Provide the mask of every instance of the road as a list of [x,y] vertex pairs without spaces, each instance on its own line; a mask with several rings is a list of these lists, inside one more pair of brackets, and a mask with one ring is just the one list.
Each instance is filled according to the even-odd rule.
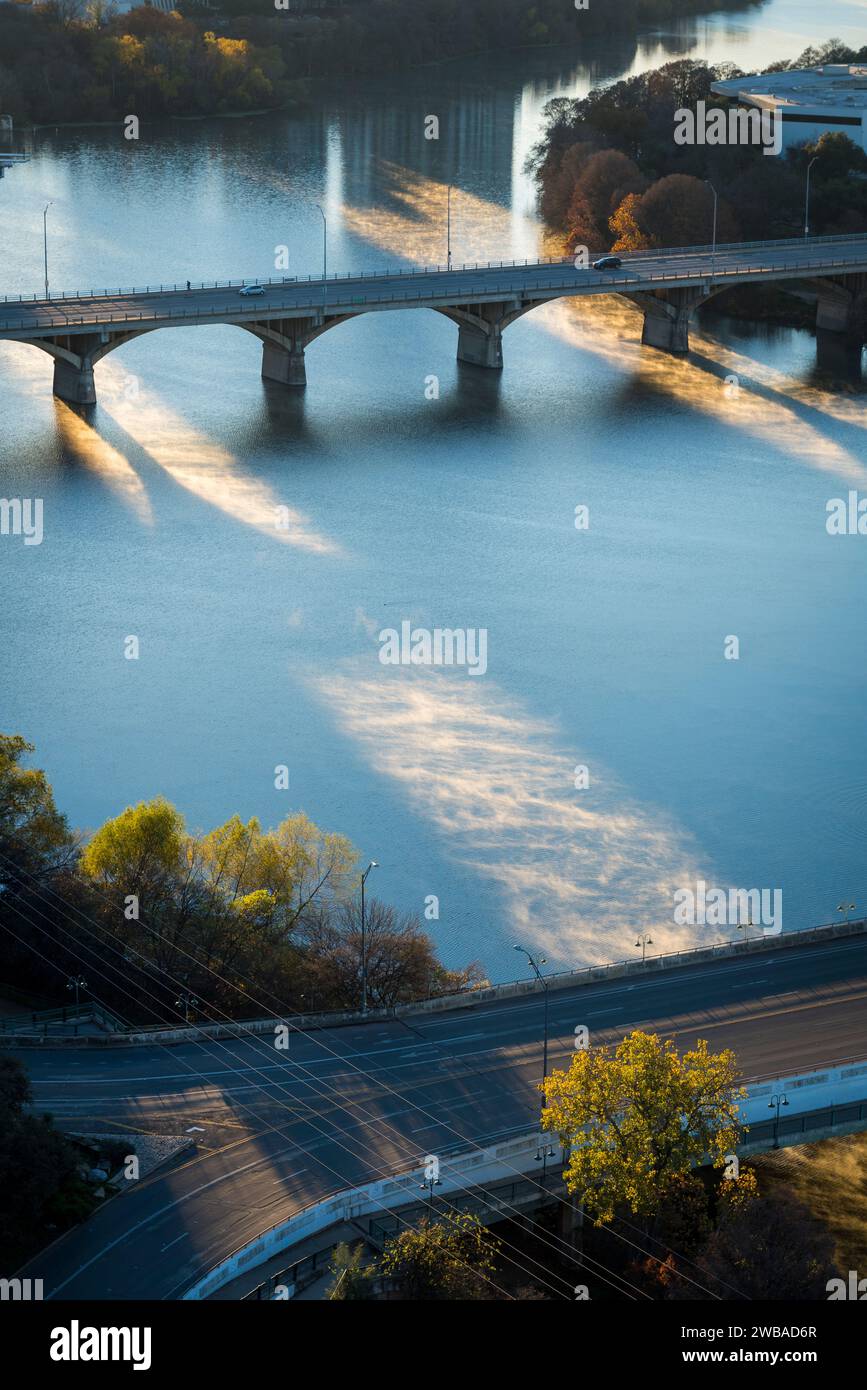
[[[31,1263],[25,1273],[45,1280],[45,1297],[96,1299],[178,1298],[192,1282],[260,1232],[324,1196],[415,1165],[426,1155],[469,1144],[483,1145],[535,1124],[541,1068],[542,999],[535,995],[401,1021],[378,1022],[293,1037],[288,1053],[276,1051],[268,1039],[85,1051],[50,1049],[20,1053],[31,1071],[37,1104],[69,1129],[182,1133],[196,1126],[197,1156],[151,1178],[103,1207],[87,1225],[69,1233]],[[867,1053],[867,937],[802,946],[550,993],[551,1066],[568,1065],[576,1025],[588,1024],[593,1045],[614,1041],[635,1024],[650,1027],[685,1047],[703,1036],[713,1048],[734,1047],[744,1078],[785,1073]]]
[[533,301],[574,295],[640,291],[702,283],[712,276],[732,283],[867,271],[867,235],[845,238],[717,247],[716,254],[705,248],[639,253],[625,259],[621,269],[603,272],[575,268],[571,260],[526,265],[493,263],[473,267],[359,275],[340,278],[263,281],[267,291],[260,297],[241,297],[237,285],[211,285],[130,291],[75,293],[48,299],[14,299],[0,304],[0,338],[30,338],[51,332],[85,332],[101,325],[162,327],[196,323],[253,320],[277,316],[300,317],[315,315],[325,309],[327,316],[412,307],[441,307],[514,297]]

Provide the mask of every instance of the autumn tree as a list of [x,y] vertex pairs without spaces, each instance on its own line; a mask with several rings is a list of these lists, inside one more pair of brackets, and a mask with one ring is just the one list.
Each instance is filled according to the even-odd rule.
[[570,1150],[564,1176],[567,1187],[594,1216],[598,1224],[611,1221],[620,1207],[649,1220],[658,1213],[672,1182],[686,1177],[694,1166],[708,1161],[720,1167],[739,1139],[738,1101],[746,1093],[736,1085],[736,1059],[731,1050],[712,1055],[704,1039],[680,1057],[671,1041],[635,1029],[612,1051],[606,1048],[576,1052],[568,1070],[555,1070],[543,1084],[546,1100],[541,1122]]
[[[713,230],[713,194],[706,182],[688,175],[672,174],[660,179],[644,192],[634,206],[635,219],[642,232],[653,244],[665,247],[710,244]],[[739,233],[734,215],[725,200],[719,200],[717,221],[717,242],[737,241]]]
[[638,193],[646,187],[646,181],[633,161],[617,150],[605,150],[591,154],[582,167],[575,185],[566,218],[570,246],[582,244],[594,249],[606,246],[609,241],[609,219],[629,193]]
[[[365,908],[364,956],[366,960],[368,1001],[372,1007],[391,1008],[414,999],[452,993],[479,985],[484,978],[477,963],[460,970],[448,970],[437,958],[432,941],[415,914],[401,914],[389,905],[370,897]],[[305,995],[309,1008],[355,1009],[362,1003],[362,942],[360,902],[355,898],[338,903],[332,911],[321,903],[302,915],[296,941],[306,949],[299,965],[305,980]]]
[[148,964],[162,977],[181,980],[219,1000],[233,1007],[243,978],[260,974],[263,962],[290,964],[285,950],[300,916],[315,904],[329,910],[347,892],[358,855],[344,836],[322,831],[303,813],[293,813],[272,831],[263,831],[255,817],[245,823],[237,815],[204,836],[188,833],[182,814],[162,796],[133,806],[106,822],[94,835],[82,855],[82,873],[100,889],[105,907],[102,915],[105,926],[137,962]]
[[640,228],[636,219],[636,207],[640,200],[638,193],[630,193],[623,200],[609,219],[609,229],[615,239],[610,249],[615,252],[647,249],[652,246],[652,241]]

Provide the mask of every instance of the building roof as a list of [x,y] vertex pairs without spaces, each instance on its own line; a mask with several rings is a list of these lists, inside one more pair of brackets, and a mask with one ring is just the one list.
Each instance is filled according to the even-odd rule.
[[754,75],[717,81],[711,84],[713,92],[753,105],[766,108],[796,109],[816,114],[818,118],[843,114],[862,117],[867,114],[867,65],[825,64],[820,67]]

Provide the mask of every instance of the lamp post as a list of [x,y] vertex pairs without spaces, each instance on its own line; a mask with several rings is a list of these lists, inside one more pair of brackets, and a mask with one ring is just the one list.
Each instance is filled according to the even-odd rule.
[[323,323],[324,323],[326,304],[327,306],[327,222],[325,213],[320,205],[316,204],[323,221]]
[[175,1002],[177,1008],[181,1009],[183,1013],[185,1022],[190,1024],[192,1011],[199,1005],[200,1000],[189,992],[184,990]]
[[780,1108],[788,1105],[789,1103],[785,1094],[782,1093],[772,1096],[769,1102],[768,1108],[775,1109],[774,1132],[774,1149],[779,1149],[779,1128]]
[[47,203],[43,212],[43,240],[44,262],[44,288],[45,298],[48,299],[49,293],[48,267],[47,246],[47,212],[49,207],[53,205],[53,200]]
[[447,194],[447,269],[450,270],[452,257],[451,250],[451,201],[452,185],[450,180],[448,185]]
[[441,1180],[432,1173],[430,1174],[420,1186],[421,1190],[429,1193],[429,1206],[431,1214],[433,1213],[434,1197],[434,1187],[442,1185]]
[[[537,980],[542,985],[544,997],[543,1048],[543,1097],[542,1110],[547,1107],[547,1097],[544,1091],[544,1083],[547,1078],[548,1070],[548,1040],[549,1034],[548,985],[539,967],[546,963],[546,958],[540,957],[538,964],[527,949],[516,943],[512,948],[526,956]],[[548,1157],[553,1157],[553,1150],[549,1141],[540,1139],[536,1157],[537,1161],[541,1160],[543,1164],[542,1175],[542,1182],[545,1183]]]
[[70,977],[67,983],[67,989],[75,991],[75,1004],[76,1016],[74,1026],[74,1035],[78,1036],[79,991],[87,988],[87,982],[81,974]]
[[856,906],[855,902],[844,903],[838,904],[837,911],[840,913],[844,914],[844,920],[847,925],[849,921],[849,912],[855,910]]
[[365,887],[366,879],[372,869],[379,866],[377,861],[371,861],[361,877],[361,955],[362,977],[362,1012],[366,1014],[368,1006],[367,979],[366,938],[365,915]]
[[717,239],[717,220],[718,198],[717,192],[714,186],[709,180],[705,180],[706,184],[710,188],[714,198],[713,211],[712,255],[712,278],[715,274],[716,241]]
[[810,173],[811,169],[818,158],[818,155],[811,157],[807,167],[806,181],[805,204],[804,237],[808,238],[810,233],[809,222]]
[[648,933],[644,933],[639,935],[639,936],[635,943],[636,947],[642,947],[642,962],[644,963],[646,959],[646,948],[648,944],[653,944],[651,936]]
[[87,988],[87,982],[81,974],[69,978],[67,985],[67,990],[74,990],[75,994],[75,1005],[77,1011],[79,1007],[79,990]]

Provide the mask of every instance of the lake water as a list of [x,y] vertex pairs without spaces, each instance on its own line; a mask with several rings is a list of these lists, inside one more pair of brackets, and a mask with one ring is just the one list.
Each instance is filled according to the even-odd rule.
[[[833,918],[841,900],[865,903],[865,539],[826,535],[825,502],[867,484],[867,417],[862,390],[819,378],[810,334],[717,323],[695,329],[688,361],[639,348],[640,317],[614,300],[550,305],[508,328],[502,375],[457,366],[455,326],[429,311],[363,316],[328,333],[308,350],[306,393],[262,386],[259,343],[231,326],[167,331],[129,343],[97,367],[98,408],[87,420],[50,396],[51,361],[34,348],[0,343],[3,495],[44,498],[43,545],[2,538],[3,727],[30,737],[74,825],[93,827],[131,802],[163,792],[201,829],[239,812],[271,824],[298,806],[381,863],[368,888],[410,911],[435,894],[441,915],[427,924],[449,963],[478,958],[494,980],[515,977],[514,940],[544,951],[553,967],[633,955],[636,930],[651,930],[655,947],[697,944],[732,932],[673,925],[672,893],[696,881],[782,890],[785,930]],[[569,53],[536,51],[455,63],[322,94],[303,115],[145,126],[137,145],[109,129],[43,130],[32,139],[33,160],[0,183],[0,291],[38,291],[42,278],[42,209],[48,200],[50,279],[54,289],[273,274],[275,246],[288,245],[292,274],[320,270],[324,206],[333,271],[444,261],[446,188],[451,180],[454,260],[533,256],[558,249],[539,225],[523,164],[546,101],[686,54],[755,68],[832,36],[863,43],[865,5],[815,5],[778,0],[734,16],[719,15]],[[407,619],[417,626],[487,629],[486,674],[382,666],[376,634]],[[424,140],[427,113],[440,116],[440,141]],[[140,660],[124,660],[123,641],[139,636]],[[274,789],[276,765],[289,766],[289,791]],[[740,638],[740,660],[723,659],[728,636]],[[277,506],[290,508],[290,529],[274,529]],[[574,527],[577,505],[590,507],[589,530]],[[575,788],[576,766],[588,767],[590,787]]]

